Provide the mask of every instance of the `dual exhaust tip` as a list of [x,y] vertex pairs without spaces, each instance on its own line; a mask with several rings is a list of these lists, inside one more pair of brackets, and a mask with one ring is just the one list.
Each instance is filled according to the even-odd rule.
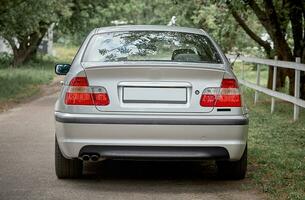
[[97,154],[87,155],[89,154],[85,154],[81,156],[81,159],[84,161],[91,161],[95,162],[99,160],[100,156]]

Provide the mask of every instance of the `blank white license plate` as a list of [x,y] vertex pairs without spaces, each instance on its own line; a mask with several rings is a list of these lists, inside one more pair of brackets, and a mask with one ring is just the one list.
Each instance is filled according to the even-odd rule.
[[123,102],[128,103],[186,103],[187,101],[187,89],[185,88],[177,88],[155,87],[124,87],[123,90]]

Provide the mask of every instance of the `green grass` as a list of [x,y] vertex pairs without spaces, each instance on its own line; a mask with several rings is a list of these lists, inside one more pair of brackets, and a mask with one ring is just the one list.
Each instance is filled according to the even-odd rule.
[[[237,61],[234,65],[233,70],[234,68],[234,72],[240,79],[242,76],[242,67],[244,67],[244,79],[250,82],[255,83],[256,83],[256,73],[257,73],[256,69],[257,69],[255,65],[254,65],[238,62]],[[261,76],[260,81],[260,85],[263,86],[267,86],[268,72],[268,67],[263,65],[260,65],[260,74]]]
[[249,138],[249,176],[262,190],[270,195],[270,199],[305,199],[305,164],[305,115],[304,110],[301,110],[301,116],[299,121],[293,123],[293,106],[290,104],[282,102],[278,102],[276,105],[276,111],[274,114],[270,114],[270,97],[261,94],[260,97],[261,101],[255,106],[251,103],[253,100],[253,92],[249,89],[244,89],[246,100],[250,113]]
[[66,62],[67,63],[71,63],[71,62],[75,55],[78,49],[78,47],[72,46],[65,46],[58,44],[54,44],[55,54],[55,58],[57,62],[62,62],[62,63]]
[[[299,121],[293,123],[293,105],[289,103],[277,100],[275,106],[275,113],[271,114],[270,109],[271,98],[263,94],[259,94],[259,101],[257,105],[253,105],[254,97],[254,90],[243,87],[243,92],[245,97],[245,101],[249,110],[250,115],[249,136],[249,167],[248,174],[249,178],[253,180],[254,184],[264,192],[266,192],[269,199],[305,199],[305,110],[301,109]],[[245,65],[245,80],[256,83],[256,70],[252,70],[253,66]],[[262,68],[261,86],[266,86],[267,80],[267,69]],[[234,70],[239,78],[241,76],[240,63]]]
[[55,45],[55,49],[57,57],[43,56],[39,56],[34,60],[28,63],[17,68],[13,68],[9,66],[7,56],[4,57],[0,63],[0,105],[10,102],[19,102],[23,100],[28,97],[32,96],[39,91],[39,86],[43,84],[47,84],[51,82],[55,75],[54,71],[54,67],[55,63],[61,62],[70,63],[76,51],[76,48],[66,48],[59,46]]

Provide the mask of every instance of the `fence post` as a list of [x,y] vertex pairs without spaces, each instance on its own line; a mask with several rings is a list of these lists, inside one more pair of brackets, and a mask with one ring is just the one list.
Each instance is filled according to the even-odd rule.
[[[259,87],[260,83],[260,66],[261,65],[257,64],[257,70],[256,79],[256,83]],[[258,95],[259,95],[258,91],[255,90],[254,103],[255,106],[258,100]]]
[[[295,98],[299,98],[300,96],[300,70],[295,69],[295,86],[294,84],[295,89],[294,94]],[[299,106],[295,104],[294,105],[294,121],[297,121],[299,117]],[[302,62],[301,61],[300,57],[296,57],[295,60],[298,63]]]
[[[273,66],[273,73],[272,90],[275,91],[276,89],[276,84],[277,70],[277,66]],[[271,99],[271,113],[273,113],[275,108],[275,99],[273,96]],[[276,56],[275,55],[274,60],[278,60],[278,56]]]

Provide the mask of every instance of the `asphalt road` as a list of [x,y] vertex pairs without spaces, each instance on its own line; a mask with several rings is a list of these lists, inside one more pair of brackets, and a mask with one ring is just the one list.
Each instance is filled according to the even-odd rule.
[[251,188],[248,180],[236,181],[228,181],[218,180],[215,175],[215,166],[209,162],[201,164],[196,163],[136,162],[110,161],[94,164],[85,164],[84,178],[76,180],[58,180],[55,175],[54,166],[54,129],[53,106],[58,94],[52,94],[22,105],[0,114],[0,200],[15,199],[29,200],[42,199],[73,199],[73,200],[84,199],[176,199],[244,199],[251,200],[264,198],[264,196]]

